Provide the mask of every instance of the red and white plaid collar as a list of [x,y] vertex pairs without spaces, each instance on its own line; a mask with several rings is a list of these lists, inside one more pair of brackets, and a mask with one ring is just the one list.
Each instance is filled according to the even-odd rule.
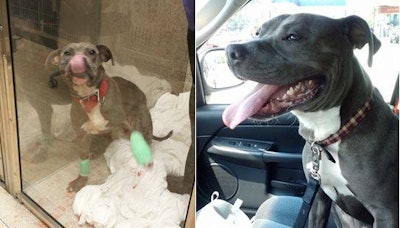
[[323,147],[325,147],[338,141],[341,140],[349,135],[352,130],[356,127],[364,120],[372,106],[372,101],[373,99],[371,98],[359,109],[358,110],[348,122],[339,129],[336,133],[321,141],[315,142],[317,144]]

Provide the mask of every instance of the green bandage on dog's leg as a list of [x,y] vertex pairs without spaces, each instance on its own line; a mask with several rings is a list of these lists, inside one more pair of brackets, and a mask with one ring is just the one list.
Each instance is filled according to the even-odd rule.
[[88,176],[90,167],[90,161],[89,159],[85,159],[85,160],[80,159],[79,161],[80,171],[80,175],[85,177]]
[[151,151],[150,147],[140,132],[135,131],[131,133],[130,142],[131,140],[131,146],[132,152],[137,161],[138,164],[144,166],[148,166],[152,164],[153,160]]
[[42,147],[48,149],[52,141],[51,136],[46,134],[43,134],[41,137],[41,139]]

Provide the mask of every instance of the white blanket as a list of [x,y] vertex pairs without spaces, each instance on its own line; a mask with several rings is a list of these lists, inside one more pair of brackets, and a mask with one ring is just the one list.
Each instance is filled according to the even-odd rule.
[[138,166],[132,154],[129,141],[120,139],[112,142],[105,152],[105,158],[112,174],[107,179],[103,185],[86,186],[76,194],[73,206],[74,213],[79,216],[79,224],[89,223],[97,227],[179,227],[180,222],[185,219],[189,198],[189,194],[181,195],[169,192],[167,188],[166,175],[170,173],[177,175],[183,175],[187,153],[191,142],[190,123],[188,114],[189,92],[176,96],[168,93],[161,96],[151,111],[154,128],[154,135],[163,136],[171,130],[175,131],[169,140],[160,142],[154,141],[151,146],[155,163],[151,169],[146,169]]

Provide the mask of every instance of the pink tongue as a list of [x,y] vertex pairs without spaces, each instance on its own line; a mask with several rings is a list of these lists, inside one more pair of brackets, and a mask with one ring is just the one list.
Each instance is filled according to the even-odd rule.
[[239,101],[232,104],[226,108],[222,116],[223,121],[226,126],[233,129],[242,122],[246,119],[250,117],[259,111],[262,107],[270,98],[274,92],[278,90],[280,86],[269,85],[265,84],[257,84],[257,86],[245,97]]
[[71,71],[74,73],[84,73],[85,71],[85,63],[84,56],[82,55],[75,55],[70,61]]

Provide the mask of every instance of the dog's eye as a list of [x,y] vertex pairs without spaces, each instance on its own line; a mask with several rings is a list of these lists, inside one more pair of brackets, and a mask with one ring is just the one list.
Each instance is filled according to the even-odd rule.
[[298,35],[294,34],[292,34],[288,35],[285,39],[285,40],[290,41],[297,41],[301,39],[302,38]]
[[69,51],[65,51],[64,54],[66,56],[71,56],[71,52]]
[[89,54],[92,55],[96,54],[96,51],[92,49],[92,50],[89,51]]

